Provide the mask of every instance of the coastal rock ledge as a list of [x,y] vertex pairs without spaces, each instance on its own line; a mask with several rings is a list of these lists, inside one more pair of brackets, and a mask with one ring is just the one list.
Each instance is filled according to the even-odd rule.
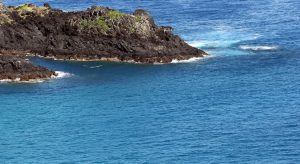
[[39,66],[34,66],[33,64],[26,60],[16,57],[12,56],[0,55],[0,79],[2,83],[2,81],[13,82],[28,82],[32,81],[48,79],[57,76],[55,72]]

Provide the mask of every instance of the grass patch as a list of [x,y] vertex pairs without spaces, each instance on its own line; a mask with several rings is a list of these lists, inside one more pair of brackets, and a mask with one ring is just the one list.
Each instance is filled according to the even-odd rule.
[[81,28],[87,29],[96,28],[100,28],[102,31],[103,32],[105,33],[109,31],[110,29],[110,28],[106,22],[105,21],[103,17],[99,17],[94,20],[86,20],[88,19],[81,20],[79,24]]
[[27,17],[23,15],[26,15],[26,13],[35,13],[41,16],[43,16],[49,13],[50,9],[46,7],[39,7],[35,5],[31,4],[25,4],[18,6],[12,9],[17,12],[18,12],[21,17]]
[[30,4],[25,4],[15,7],[15,10],[21,12],[32,12],[45,11],[50,10],[46,7],[40,7]]
[[16,11],[23,12],[33,12],[33,7],[29,6],[29,4],[22,4],[24,5],[17,6],[15,9]]
[[127,14],[123,13],[122,13],[118,11],[114,10],[109,10],[106,14],[106,15],[108,18],[113,20],[121,18]]

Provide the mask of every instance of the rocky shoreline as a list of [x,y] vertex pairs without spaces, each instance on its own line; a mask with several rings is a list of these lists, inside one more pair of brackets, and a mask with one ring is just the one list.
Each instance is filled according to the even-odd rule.
[[32,81],[49,79],[54,77],[58,75],[53,71],[51,71],[45,68],[40,66],[36,66],[27,60],[17,57],[14,56],[0,55],[0,79],[1,81],[12,82],[28,82]]
[[139,9],[131,14],[124,13],[105,7],[92,6],[85,11],[71,12],[64,12],[60,10],[51,8],[49,4],[44,4],[44,6],[36,6],[32,4],[26,4],[19,6],[10,6],[3,8],[0,14],[0,54],[13,57],[32,54],[46,58],[58,60],[98,61],[126,62],[135,63],[170,63],[174,60],[178,61],[182,60],[186,60],[197,57],[203,57],[208,54],[203,51],[190,46],[178,36],[173,34],[173,27],[165,27],[156,25],[152,17],[144,10]]

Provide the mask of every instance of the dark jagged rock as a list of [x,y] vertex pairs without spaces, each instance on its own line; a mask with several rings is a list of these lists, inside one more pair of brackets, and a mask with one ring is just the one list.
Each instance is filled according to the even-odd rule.
[[31,53],[40,55],[45,57],[66,60],[83,60],[120,61],[129,62],[131,61],[143,63],[168,63],[175,59],[178,60],[185,60],[194,57],[202,57],[207,54],[201,50],[190,46],[186,43],[178,36],[173,34],[171,27],[160,27],[155,24],[153,18],[144,10],[139,9],[132,14],[126,14],[109,8],[93,6],[85,11],[73,12],[64,12],[60,10],[52,9],[47,3],[42,7],[28,4],[16,7],[9,7],[5,15],[0,17],[0,49],[8,51],[13,50],[17,50]]
[[0,80],[7,79],[5,80],[16,81],[29,81],[33,80],[46,79],[56,76],[56,73],[45,68],[38,66],[34,66],[33,64],[26,60],[22,59],[21,58],[9,55],[0,55]]

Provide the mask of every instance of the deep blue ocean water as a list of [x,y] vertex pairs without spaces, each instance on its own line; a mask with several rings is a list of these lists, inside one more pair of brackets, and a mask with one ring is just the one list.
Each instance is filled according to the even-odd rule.
[[[48,0],[52,6],[68,11],[84,9],[91,5],[109,6],[127,12],[132,12],[138,8],[147,9],[154,17],[158,24],[174,26],[176,33],[192,45],[210,52],[211,57],[194,62],[173,64],[157,65],[124,64],[96,62],[65,62],[32,58],[32,62],[71,74],[63,78],[50,80],[43,83],[27,84],[0,84],[0,163],[176,163],[300,163],[300,0],[236,0],[232,1],[222,0],[130,0],[124,1],[102,0]],[[38,0],[6,0],[6,5],[15,5],[26,2],[43,3]]]

